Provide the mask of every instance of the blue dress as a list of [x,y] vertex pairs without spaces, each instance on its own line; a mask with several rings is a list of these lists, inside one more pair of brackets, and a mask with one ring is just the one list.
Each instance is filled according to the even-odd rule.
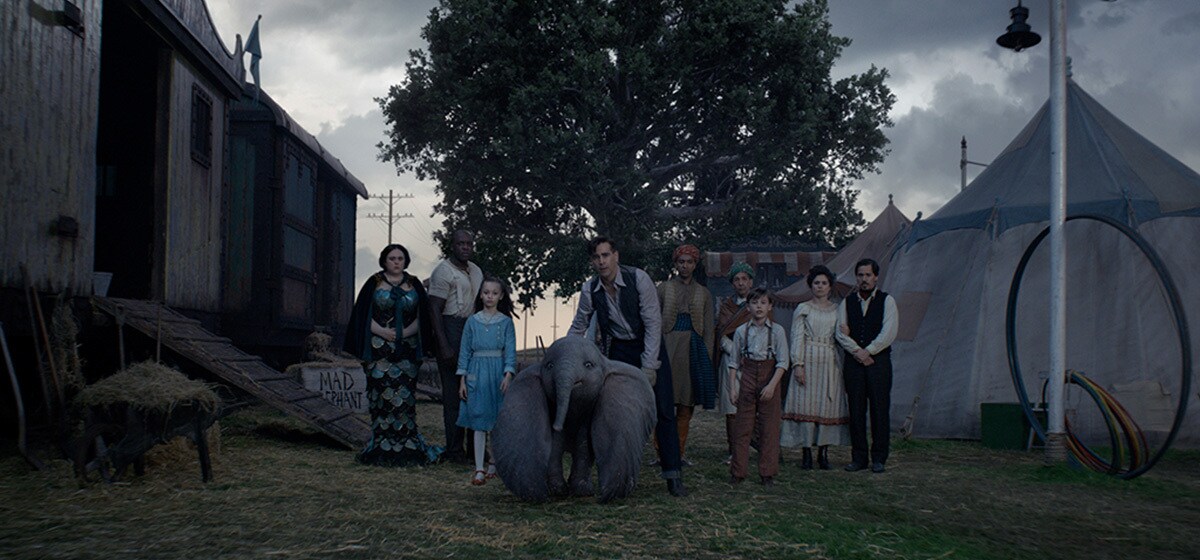
[[456,425],[476,431],[491,432],[504,397],[500,387],[506,372],[516,373],[515,329],[511,317],[498,313],[489,315],[481,311],[474,314],[467,320],[462,337],[457,374],[466,378],[467,400],[460,407]]

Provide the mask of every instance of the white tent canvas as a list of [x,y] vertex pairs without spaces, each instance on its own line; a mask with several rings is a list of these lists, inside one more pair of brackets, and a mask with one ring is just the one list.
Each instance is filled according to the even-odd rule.
[[[906,312],[910,336],[894,344],[893,429],[906,426],[918,437],[979,438],[980,403],[1017,401],[1007,360],[1004,325],[1010,285],[1021,254],[1047,224],[1049,181],[1049,121],[1045,105],[1020,135],[971,185],[926,220],[913,223],[906,246],[894,254],[883,288],[899,298],[903,332]],[[1200,412],[1195,408],[1196,385],[1189,395],[1180,395],[1180,350],[1176,330],[1158,277],[1136,246],[1113,228],[1093,221],[1077,220],[1067,223],[1067,367],[1081,371],[1113,393],[1132,414],[1155,446],[1167,435],[1180,398],[1194,400],[1175,444],[1187,447],[1200,447]],[[1097,214],[1115,218],[1135,228],[1161,255],[1181,294],[1191,326],[1191,347],[1200,351],[1200,261],[1200,176],[1140,136],[1071,82],[1068,89],[1068,215]],[[1048,366],[1048,248],[1044,243],[1032,258],[1022,283],[1016,323],[1022,371],[1031,397],[1039,396]],[[1068,418],[1079,433],[1093,442],[1104,430],[1096,407],[1080,389],[1068,388]]]

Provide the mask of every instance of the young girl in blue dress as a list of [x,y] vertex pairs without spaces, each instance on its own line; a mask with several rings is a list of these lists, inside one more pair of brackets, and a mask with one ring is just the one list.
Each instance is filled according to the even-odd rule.
[[471,485],[481,485],[496,476],[495,465],[490,465],[484,470],[485,447],[487,435],[493,428],[506,390],[516,372],[515,330],[512,318],[513,304],[505,284],[497,278],[489,277],[483,281],[475,305],[476,312],[468,320],[463,331],[457,373],[460,377],[459,397],[466,402],[460,408],[457,425],[474,431],[475,470],[471,480]]

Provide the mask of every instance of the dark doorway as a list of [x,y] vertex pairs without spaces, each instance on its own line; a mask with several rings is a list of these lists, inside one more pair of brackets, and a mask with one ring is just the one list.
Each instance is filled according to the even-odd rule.
[[103,2],[97,155],[95,271],[113,273],[108,296],[147,299],[151,297],[155,266],[155,241],[157,237],[156,200],[160,191],[156,186],[156,139],[162,53],[167,46],[125,2],[115,0]]

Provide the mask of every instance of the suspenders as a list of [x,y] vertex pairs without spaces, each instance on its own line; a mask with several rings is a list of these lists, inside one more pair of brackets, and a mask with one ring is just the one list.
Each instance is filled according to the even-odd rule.
[[[773,345],[773,321],[768,320],[766,324],[768,341],[767,342],[767,357],[764,361],[775,361],[776,355]],[[743,365],[749,354],[749,342],[750,330],[754,325],[751,323],[747,323],[746,333],[740,357],[739,367]]]

